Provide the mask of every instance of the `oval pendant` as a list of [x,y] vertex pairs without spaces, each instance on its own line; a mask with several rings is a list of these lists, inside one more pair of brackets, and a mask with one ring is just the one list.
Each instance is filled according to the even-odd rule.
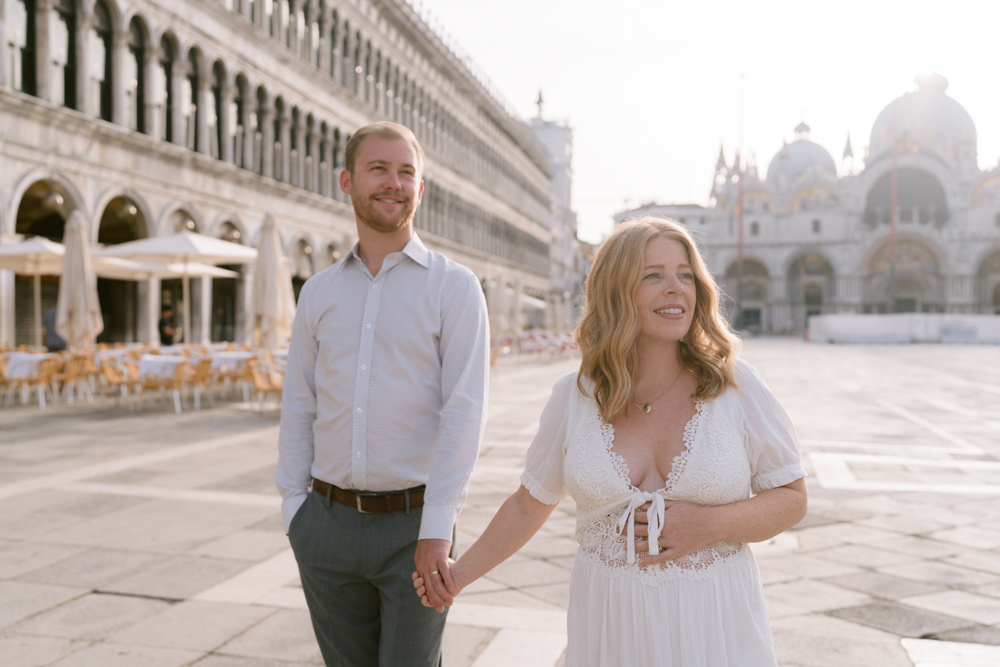
[[645,413],[650,413],[651,411],[651,405],[649,404],[645,404],[643,408]]

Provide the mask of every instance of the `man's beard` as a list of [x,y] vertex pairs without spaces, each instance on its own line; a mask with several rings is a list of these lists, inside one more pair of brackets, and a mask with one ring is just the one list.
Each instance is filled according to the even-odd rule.
[[379,195],[375,195],[366,199],[352,198],[353,205],[357,218],[368,227],[379,233],[390,234],[398,231],[407,225],[414,217],[416,206],[415,200],[408,198],[402,202],[402,209],[397,218],[386,220],[376,212],[373,202],[373,198]]

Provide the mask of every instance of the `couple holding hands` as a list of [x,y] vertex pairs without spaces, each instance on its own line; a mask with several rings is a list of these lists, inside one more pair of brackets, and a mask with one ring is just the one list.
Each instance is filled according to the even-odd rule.
[[543,413],[517,490],[506,500],[480,538],[455,561],[454,532],[485,427],[489,368],[489,326],[483,291],[474,273],[424,246],[411,225],[423,191],[423,152],[411,131],[384,121],[360,129],[349,140],[340,186],[352,199],[360,241],[342,261],[310,278],[300,295],[286,369],[276,479],[285,523],[322,654],[328,666],[440,666],[445,613],[461,590],[518,551],[542,526],[560,500],[570,494],[576,503],[578,549],[571,573],[566,666],[772,667],[776,665],[762,586],[748,543],[768,540],[799,522],[806,513],[806,489],[793,425],[756,370],[738,357],[739,342],[719,312],[719,290],[688,230],[671,219],[646,217],[622,223],[601,246],[586,284],[586,307],[575,335],[582,355],[580,370],[558,379]]

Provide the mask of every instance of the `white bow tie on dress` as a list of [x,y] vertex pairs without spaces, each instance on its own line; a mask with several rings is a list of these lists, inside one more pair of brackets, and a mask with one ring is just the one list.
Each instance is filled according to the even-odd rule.
[[663,528],[665,509],[665,500],[661,494],[653,492],[642,492],[634,495],[625,512],[620,518],[617,525],[617,531],[619,536],[627,524],[627,564],[635,564],[635,513],[645,502],[650,502],[651,506],[647,511],[649,554],[654,555],[659,553],[658,539]]

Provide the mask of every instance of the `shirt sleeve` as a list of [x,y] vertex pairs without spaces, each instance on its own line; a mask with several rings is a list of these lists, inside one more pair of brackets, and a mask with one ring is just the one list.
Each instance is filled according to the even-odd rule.
[[576,373],[571,373],[558,380],[540,418],[538,431],[527,453],[525,469],[521,476],[521,483],[536,500],[548,505],[557,504],[567,493],[564,477],[564,461],[568,443],[569,404],[572,393],[578,391],[576,384]]
[[308,281],[303,287],[297,307],[285,370],[278,447],[278,458],[275,478],[277,487],[282,499],[282,515],[286,535],[295,515],[307,498],[314,458],[314,434],[313,430],[317,412],[317,401],[315,383],[315,366],[318,353],[318,343],[315,333],[315,323],[310,314],[309,304],[313,286]]
[[755,494],[790,483],[807,475],[801,465],[798,441],[794,427],[787,413],[755,369],[744,361],[738,360],[736,370],[739,398],[743,410],[742,423],[751,470],[751,486]]
[[482,289],[474,274],[464,271],[443,283],[440,343],[442,408],[438,443],[433,456],[425,493],[419,538],[452,540],[454,524],[468,494],[469,482],[478,454],[486,422],[489,372],[489,330],[487,308]]

